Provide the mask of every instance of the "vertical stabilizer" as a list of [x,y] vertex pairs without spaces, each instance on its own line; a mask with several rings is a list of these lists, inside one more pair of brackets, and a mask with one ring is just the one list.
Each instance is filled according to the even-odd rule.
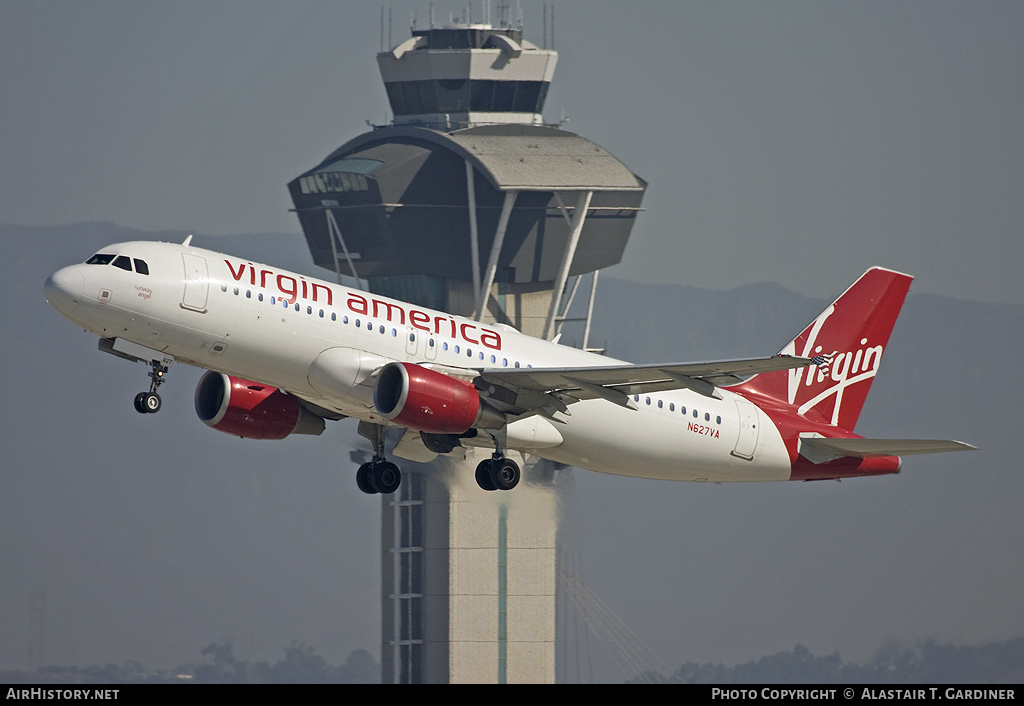
[[860,413],[912,280],[911,276],[877,267],[867,271],[780,352],[815,359],[819,367],[760,374],[729,389],[750,397],[767,397],[793,406],[799,414],[852,431]]

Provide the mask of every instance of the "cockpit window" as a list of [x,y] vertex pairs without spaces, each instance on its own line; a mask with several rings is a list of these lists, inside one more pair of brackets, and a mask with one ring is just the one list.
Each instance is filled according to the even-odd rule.
[[113,254],[97,253],[85,262],[88,264],[105,265],[110,264],[121,269],[129,272],[133,271],[132,264],[134,261],[134,271],[145,276],[150,274],[148,264],[143,260],[123,255],[117,256]]

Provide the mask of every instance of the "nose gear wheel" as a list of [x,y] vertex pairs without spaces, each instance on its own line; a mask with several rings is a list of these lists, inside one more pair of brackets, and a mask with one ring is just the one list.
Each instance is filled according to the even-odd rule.
[[136,395],[134,399],[134,408],[140,413],[156,413],[161,409],[162,401],[160,397],[157,393],[157,389],[165,382],[164,376],[168,372],[169,367],[161,362],[153,359],[150,363],[151,370],[148,376],[151,380],[150,390],[147,392],[142,392]]

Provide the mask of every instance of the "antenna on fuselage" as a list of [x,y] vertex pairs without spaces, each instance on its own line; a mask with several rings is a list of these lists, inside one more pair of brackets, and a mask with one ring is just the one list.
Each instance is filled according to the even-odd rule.
[[192,233],[186,237],[186,238],[183,243],[183,246],[189,246],[193,237]]

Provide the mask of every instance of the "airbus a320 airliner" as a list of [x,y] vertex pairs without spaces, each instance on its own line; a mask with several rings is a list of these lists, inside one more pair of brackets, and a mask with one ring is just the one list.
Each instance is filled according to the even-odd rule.
[[712,482],[835,479],[897,473],[901,455],[972,449],[959,441],[861,438],[852,432],[913,278],[884,268],[871,268],[777,355],[754,359],[638,366],[521,334],[510,327],[455,316],[191,246],[191,237],[182,244],[132,242],[110,245],[80,264],[58,270],[45,283],[46,300],[65,317],[100,337],[99,349],[150,366],[150,388],[134,398],[137,411],[152,414],[162,406],[157,390],[174,361],[206,369],[195,392],[195,407],[200,420],[215,429],[245,438],[280,439],[292,434],[321,434],[327,420],[356,417],[360,433],[373,443],[375,454],[356,473],[358,488],[367,493],[394,493],[402,474],[386,457],[387,427],[404,431],[390,454],[420,462],[475,446],[494,450],[476,469],[476,481],[484,490],[510,490],[520,481],[520,466],[505,454],[509,449],[592,471],[647,478]]

